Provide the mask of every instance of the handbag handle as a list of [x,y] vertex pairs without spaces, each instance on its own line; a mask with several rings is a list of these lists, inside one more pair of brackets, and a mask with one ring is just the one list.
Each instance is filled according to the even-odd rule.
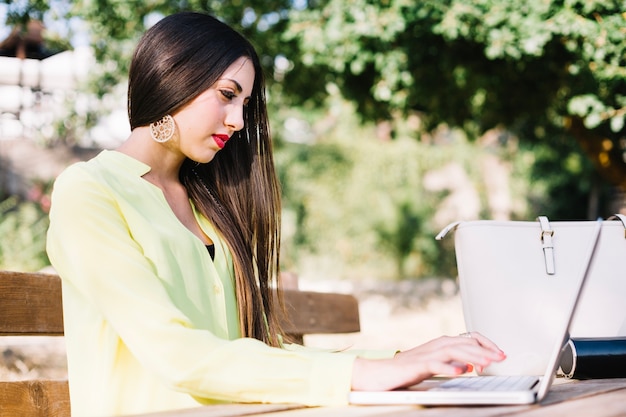
[[609,220],[617,220],[621,221],[624,227],[625,237],[626,239],[626,216],[622,214],[617,213],[606,219]]
[[451,231],[457,228],[462,222],[463,221],[456,221],[449,224],[445,227],[435,236],[435,240],[441,240]]
[[544,254],[544,258],[547,275],[555,275],[554,247],[552,238],[554,234],[554,230],[551,228],[549,220],[546,216],[538,216],[537,219],[539,222],[541,229],[541,237],[542,247]]

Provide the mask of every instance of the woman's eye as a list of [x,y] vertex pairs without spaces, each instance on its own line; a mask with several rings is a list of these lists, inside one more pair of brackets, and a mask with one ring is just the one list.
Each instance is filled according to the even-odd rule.
[[226,99],[231,100],[235,98],[236,97],[235,93],[232,92],[227,90],[220,90],[221,93]]

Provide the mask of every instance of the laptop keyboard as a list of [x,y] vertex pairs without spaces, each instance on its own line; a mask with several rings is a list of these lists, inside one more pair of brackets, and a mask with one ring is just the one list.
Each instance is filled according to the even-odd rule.
[[476,376],[474,377],[460,377],[449,380],[438,386],[433,390],[446,390],[469,391],[514,391],[530,389],[539,379],[535,376]]

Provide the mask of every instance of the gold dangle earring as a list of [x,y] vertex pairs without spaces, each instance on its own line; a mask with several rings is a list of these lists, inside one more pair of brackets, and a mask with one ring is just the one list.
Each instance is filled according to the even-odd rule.
[[173,117],[168,114],[161,119],[157,121],[150,124],[150,134],[153,140],[160,143],[164,143],[168,141],[173,137],[175,129],[175,125]]

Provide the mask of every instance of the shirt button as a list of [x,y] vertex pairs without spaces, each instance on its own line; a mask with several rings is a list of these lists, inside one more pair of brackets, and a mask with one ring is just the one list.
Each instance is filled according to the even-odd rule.
[[221,289],[219,285],[215,284],[213,286],[213,290],[214,294],[218,295],[221,294]]

